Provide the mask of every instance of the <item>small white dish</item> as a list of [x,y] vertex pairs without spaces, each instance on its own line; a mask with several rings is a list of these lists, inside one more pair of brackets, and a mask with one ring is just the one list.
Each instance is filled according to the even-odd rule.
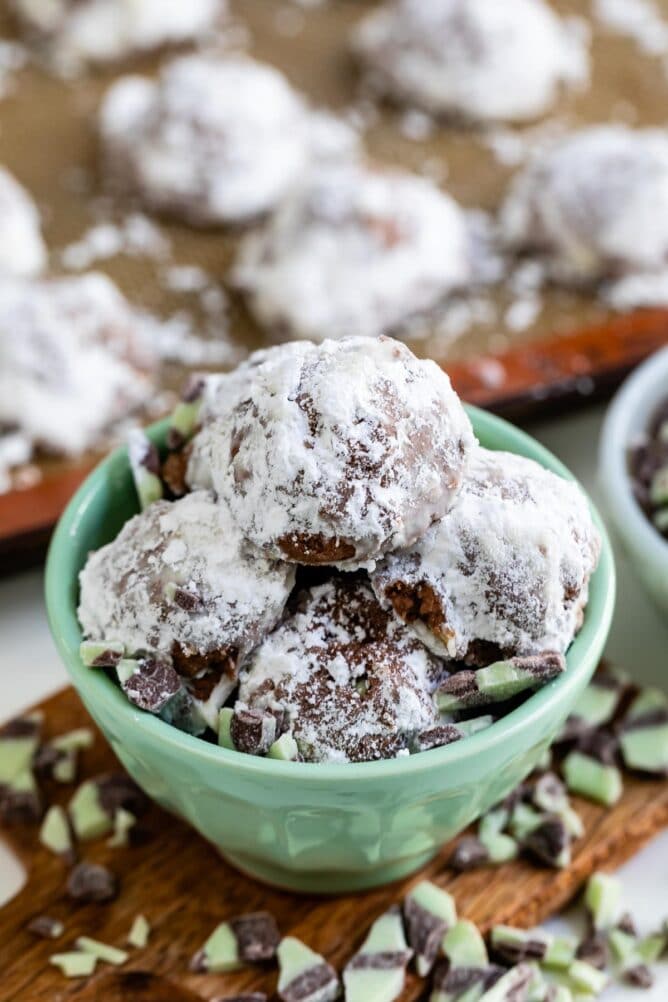
[[668,347],[651,356],[626,380],[612,401],[605,419],[601,435],[599,454],[599,476],[605,499],[605,506],[616,531],[632,561],[637,575],[659,608],[668,615],[668,542],[653,526],[635,499],[628,467],[628,451],[644,434],[661,402],[668,397]]

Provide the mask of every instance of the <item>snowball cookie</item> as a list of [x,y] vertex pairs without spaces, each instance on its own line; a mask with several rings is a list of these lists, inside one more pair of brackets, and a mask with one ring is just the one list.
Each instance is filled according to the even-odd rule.
[[67,74],[79,72],[87,63],[100,64],[122,59],[135,53],[152,50],[167,45],[191,42],[209,36],[223,20],[228,5],[225,0],[108,0],[12,0],[12,5],[26,33],[47,56],[57,70]]
[[113,422],[125,417],[154,394],[153,376],[157,363],[152,347],[155,341],[155,323],[131,306],[108,277],[94,273],[82,276],[50,280],[0,279],[0,427],[17,428],[35,445],[58,454],[76,454],[99,443],[99,438]]
[[340,338],[352,333],[374,336],[390,332],[417,315],[436,306],[450,291],[471,281],[471,265],[466,220],[457,203],[428,180],[404,172],[377,169],[358,163],[345,163],[314,170],[264,227],[245,236],[231,277],[233,283],[242,290],[257,321],[279,340],[286,336],[311,339]]
[[471,461],[463,487],[449,513],[409,550],[388,555],[372,576],[373,588],[380,601],[412,626],[417,636],[436,653],[480,666],[501,657],[566,651],[581,624],[588,597],[588,581],[597,564],[601,541],[580,488],[520,456],[478,449]]
[[170,657],[177,672],[188,680],[187,687],[207,712],[207,722],[214,727],[216,713],[235,686],[239,663],[279,620],[294,583],[294,568],[287,564],[273,561],[246,546],[223,504],[218,503],[209,492],[197,491],[174,502],[158,501],[127,522],[116,539],[90,556],[80,576],[79,620],[86,637],[96,642],[121,642],[127,658],[142,651]]
[[588,79],[588,59],[585,45],[571,24],[563,23],[542,0],[393,0],[363,18],[354,37],[354,46],[379,89],[390,96],[435,114],[451,114],[481,121],[528,121],[547,112],[557,99],[561,86]]
[[0,275],[31,276],[39,273],[46,264],[47,252],[41,234],[39,213],[35,204],[28,192],[22,187],[8,171],[0,166]]
[[243,671],[236,708],[267,711],[276,716],[282,728],[290,732],[297,741],[301,756],[308,761],[362,761],[393,757],[405,749],[420,732],[436,725],[438,716],[431,694],[445,673],[414,635],[380,607],[367,583],[355,576],[335,578],[300,594],[296,609],[259,645]]
[[434,362],[418,360],[404,345],[390,339],[351,338],[314,345],[306,342],[275,351],[269,360],[255,368],[244,399],[212,426],[211,473],[216,492],[228,503],[244,535],[270,555],[301,563],[359,565],[373,560],[389,550],[412,543],[448,510],[459,487],[474,441],[471,425],[446,375]]
[[100,128],[106,172],[110,185],[137,196],[150,210],[171,215],[195,226],[245,222],[273,208],[300,176],[313,156],[335,156],[338,148],[353,145],[350,130],[322,115],[315,115],[278,70],[245,57],[192,55],[168,62],[157,81],[137,76],[123,77],[111,87],[101,107]]
[[596,126],[571,135],[535,159],[514,181],[502,211],[501,227],[504,240],[512,247],[544,254],[553,279],[567,283],[583,283],[661,268],[668,263],[668,133],[657,130],[636,131],[622,126]]

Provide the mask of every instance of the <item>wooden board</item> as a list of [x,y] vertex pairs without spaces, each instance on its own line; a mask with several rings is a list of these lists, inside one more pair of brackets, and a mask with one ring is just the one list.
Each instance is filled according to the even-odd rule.
[[[455,385],[466,399],[517,418],[591,399],[592,394],[605,394],[645,355],[668,342],[668,311],[659,310],[614,320],[594,296],[545,290],[541,315],[526,331],[512,332],[503,322],[511,295],[503,288],[492,296],[496,317],[456,339],[433,334],[410,344],[420,354],[432,356],[450,371]],[[103,188],[98,171],[93,119],[101,96],[119,72],[155,72],[159,61],[148,57],[65,84],[30,66],[18,75],[16,92],[0,101],[0,159],[33,193],[43,211],[45,235],[51,252],[50,268],[55,274],[63,270],[61,251],[91,227]],[[359,103],[361,81],[347,49],[350,32],[372,0],[340,0],[302,12],[294,5],[264,0],[231,0],[231,9],[250,30],[250,53],[276,65],[318,105],[345,111]],[[464,206],[496,211],[513,170],[496,162],[483,133],[444,125],[419,142],[405,137],[397,109],[384,108],[365,136],[366,147],[375,159],[428,173],[441,172],[440,180]],[[668,80],[658,60],[640,52],[633,42],[594,26],[592,86],[586,91],[565,96],[549,120],[562,129],[599,121],[631,120],[638,125],[664,125]],[[50,530],[71,493],[95,457],[76,464],[38,460],[44,483],[0,497],[0,572],[41,557]],[[114,278],[133,301],[164,316],[193,303],[166,290],[159,280],[161,263],[124,255],[95,264]],[[162,228],[171,243],[174,264],[198,264],[222,284],[238,243],[239,232],[199,232],[166,222]],[[243,350],[263,345],[263,335],[234,296],[230,299],[230,335],[234,346]],[[578,0],[554,0],[564,14],[586,14]],[[13,28],[6,4],[0,7],[0,34],[11,37]],[[184,371],[171,365],[162,375],[166,386],[180,384]],[[117,202],[112,211],[120,219],[129,207]],[[87,192],[71,182],[74,177],[88,181]],[[668,14],[668,0],[658,4]]]
[[[249,970],[228,975],[201,975],[188,972],[189,960],[218,922],[240,913],[266,908],[276,914],[282,933],[297,935],[340,968],[357,947],[371,922],[392,903],[399,900],[416,877],[384,889],[333,899],[293,895],[268,888],[235,872],[192,830],[153,806],[141,824],[145,835],[140,844],[127,849],[111,849],[102,841],[85,846],[84,858],[110,866],[121,879],[121,896],[111,905],[74,905],[64,897],[65,864],[37,844],[34,829],[7,830],[3,833],[28,870],[27,884],[0,912],[0,1002],[114,1000],[140,1002],[181,1002],[252,989],[274,991],[275,971]],[[668,823],[668,782],[625,778],[624,798],[610,811],[582,801],[574,801],[586,825],[586,836],[577,842],[572,866],[561,872],[537,868],[523,861],[497,868],[457,876],[445,866],[449,847],[421,873],[453,892],[460,914],[477,922],[485,930],[498,921],[529,927],[543,920],[570,900],[593,870],[619,866]],[[67,980],[47,962],[50,954],[68,948],[80,934],[87,934],[121,946],[136,914],[145,913],[154,929],[147,948],[133,953],[121,972],[100,966],[88,983]],[[73,689],[65,689],[41,705],[46,714],[46,735],[55,734],[90,722]],[[83,755],[82,778],[118,767],[111,751],[99,735],[93,748]],[[45,913],[64,922],[67,930],[58,941],[41,941],[25,930],[34,916]],[[417,1000],[425,984],[411,974],[401,1002]],[[66,787],[58,797],[64,802],[73,792]]]

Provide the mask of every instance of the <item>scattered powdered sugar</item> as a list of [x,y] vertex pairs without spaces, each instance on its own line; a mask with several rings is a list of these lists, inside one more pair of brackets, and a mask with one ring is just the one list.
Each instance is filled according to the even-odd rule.
[[478,659],[481,644],[483,658],[550,651],[565,652],[580,626],[588,595],[588,581],[598,562],[600,540],[581,489],[523,457],[479,449],[473,455],[464,484],[449,513],[417,542],[413,549],[388,555],[372,575],[373,588],[380,601],[393,609],[409,623],[419,637],[435,653],[457,659]]
[[176,671],[188,678],[206,677],[213,685],[220,680],[209,676],[224,669],[228,684],[218,689],[222,704],[234,687],[238,665],[279,619],[294,583],[294,569],[247,548],[224,505],[207,492],[198,491],[174,502],[158,501],[126,523],[115,540],[90,556],[82,573],[79,618],[86,637],[100,642],[121,641],[129,655],[144,651],[173,658]]
[[64,248],[60,253],[60,261],[65,269],[77,271],[86,270],[99,261],[107,260],[121,254],[133,257],[144,257],[156,260],[163,260],[170,254],[171,246],[169,239],[161,229],[144,215],[137,213],[131,213],[118,223],[108,220],[101,221],[92,226],[80,239]]
[[228,224],[248,221],[274,208],[315,160],[349,154],[355,138],[334,116],[314,112],[277,69],[243,56],[231,54],[201,54],[177,58],[165,65],[157,81],[137,76],[123,77],[110,88],[101,106],[100,127],[109,184],[137,195],[150,210],[167,213],[195,225]]
[[334,578],[298,596],[296,610],[255,650],[241,679],[238,705],[270,711],[283,717],[283,725],[294,736],[306,761],[360,761],[391,757],[405,750],[418,733],[438,722],[431,694],[445,673],[411,632],[378,605],[367,583],[354,577]]
[[396,0],[387,2],[363,18],[354,36],[354,47],[369,70],[372,83],[382,91],[432,113],[453,113],[482,121],[505,120],[526,121],[545,113],[557,98],[563,85],[578,85],[587,82],[589,70],[587,47],[580,22],[560,20],[542,0],[515,0],[511,3],[487,0]]
[[243,357],[245,349],[231,339],[228,329],[224,313],[215,313],[206,326],[209,337],[203,339],[190,311],[184,309],[176,312],[155,327],[154,347],[161,359],[182,364],[189,367],[229,366],[236,365]]
[[31,196],[8,171],[0,167],[0,275],[28,276],[36,274],[45,267],[47,259],[47,252],[41,233],[39,212]]
[[227,8],[227,0],[188,0],[184,2],[166,2],[162,0],[134,0],[130,3],[119,0],[81,0],[74,4],[67,0],[12,0],[12,4],[30,38],[46,56],[54,69],[67,77],[81,72],[87,63],[105,63],[121,59],[133,53],[152,50],[163,46],[211,38],[212,33],[223,27]]
[[535,159],[514,181],[501,213],[501,233],[509,246],[541,254],[553,278],[563,282],[585,283],[636,272],[651,272],[662,266],[668,256],[668,135],[660,130],[633,130],[623,126],[595,126],[572,134]]
[[151,397],[156,359],[151,346],[154,338],[153,322],[131,307],[109,279],[97,273],[79,277],[44,281],[0,280],[0,426],[15,427],[34,445],[62,454],[76,454],[96,444],[103,431]]
[[665,55],[668,51],[668,22],[657,4],[651,0],[594,0],[593,10],[595,16],[601,24],[614,31],[628,36],[634,40],[644,52],[655,55]]
[[254,367],[244,395],[229,412],[205,428],[212,481],[219,495],[227,500],[234,516],[247,538],[271,554],[302,562],[352,565],[372,560],[393,547],[409,544],[446,511],[460,485],[466,460],[474,442],[470,423],[444,372],[434,362],[417,360],[405,346],[388,338],[351,338],[314,345],[303,341],[275,349]]
[[263,227],[243,239],[231,279],[242,290],[258,320],[275,335],[314,339],[345,337],[351,333],[369,336],[390,332],[413,316],[433,307],[450,292],[471,280],[472,265],[467,221],[457,203],[428,180],[401,171],[373,169],[360,163],[348,163],[315,170]]

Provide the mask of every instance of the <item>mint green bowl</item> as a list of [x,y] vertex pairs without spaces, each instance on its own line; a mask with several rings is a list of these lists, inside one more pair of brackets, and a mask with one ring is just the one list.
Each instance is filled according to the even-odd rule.
[[[387,883],[422,867],[449,840],[522,781],[545,750],[587,684],[599,660],[610,626],[615,594],[615,573],[609,541],[598,515],[594,513],[603,538],[602,558],[593,579],[584,625],[569,651],[567,671],[487,730],[452,745],[400,759],[360,764],[304,764],[261,759],[226,750],[188,735],[133,707],[106,674],[84,667],[78,655],[81,634],[77,620],[78,576],[89,552],[111,540],[137,508],[125,449],[118,449],[96,468],[73,498],[58,525],[51,544],[46,571],[46,601],[54,639],[80,697],[130,775],[157,803],[188,821],[235,866],[258,879],[302,892],[345,892]],[[469,414],[482,445],[519,453],[570,479],[568,471],[533,439],[498,418],[471,408]],[[163,443],[165,423],[152,427],[150,434],[158,446]]]

